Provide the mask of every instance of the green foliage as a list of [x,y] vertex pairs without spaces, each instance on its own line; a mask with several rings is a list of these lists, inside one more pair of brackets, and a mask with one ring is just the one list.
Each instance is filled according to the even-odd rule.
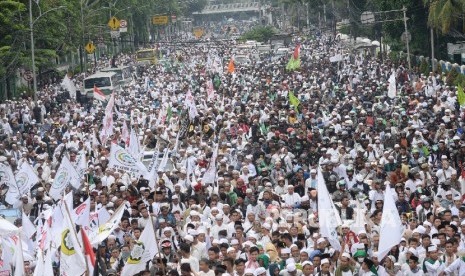
[[259,42],[267,42],[272,36],[276,34],[276,31],[273,27],[269,26],[258,26],[243,34],[240,39],[241,40],[245,41],[246,40],[255,40]]
[[424,59],[420,64],[419,68],[420,72],[424,74],[424,75],[428,75],[430,71],[429,69],[429,65],[427,61]]

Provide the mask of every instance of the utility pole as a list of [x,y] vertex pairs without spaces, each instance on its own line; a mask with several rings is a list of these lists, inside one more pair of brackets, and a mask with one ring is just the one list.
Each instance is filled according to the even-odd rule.
[[326,14],[326,4],[323,5],[324,11],[323,10],[324,14],[324,19],[325,25],[327,21]]
[[405,6],[404,6],[402,10],[403,12],[403,18],[405,30],[406,36],[406,41],[407,55],[408,67],[410,71],[411,69],[411,62],[410,55],[409,40],[408,31],[407,22],[407,18],[406,14],[407,10]]
[[307,28],[309,31],[310,26],[309,13],[309,5],[307,1],[306,6],[306,20]]
[[431,39],[430,37],[431,43],[431,58],[432,72],[435,72],[436,69],[434,59],[435,59],[434,46],[434,31],[433,27],[430,27],[430,33]]
[[30,34],[31,53],[32,65],[33,87],[34,104],[35,103],[37,103],[37,81],[35,63],[35,55],[34,36],[33,24],[32,13],[32,0],[29,0],[29,4]]

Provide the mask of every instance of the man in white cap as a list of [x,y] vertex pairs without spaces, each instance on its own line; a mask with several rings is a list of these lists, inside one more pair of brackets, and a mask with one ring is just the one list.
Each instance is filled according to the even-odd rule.
[[425,259],[423,263],[424,271],[426,275],[435,276],[442,275],[443,270],[444,271],[445,267],[444,263],[440,260],[439,259],[438,249],[436,245],[432,245],[427,248],[427,258]]
[[302,275],[302,271],[301,270],[297,270],[295,263],[290,263],[286,265],[286,269],[281,271],[279,274],[281,276],[300,276]]

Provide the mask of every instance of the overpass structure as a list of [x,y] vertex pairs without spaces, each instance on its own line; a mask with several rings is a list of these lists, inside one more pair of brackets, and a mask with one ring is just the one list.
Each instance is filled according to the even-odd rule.
[[200,15],[204,15],[223,14],[227,13],[248,12],[255,12],[259,13],[260,11],[260,3],[258,2],[249,2],[245,3],[241,3],[219,4],[212,4],[208,5],[200,12],[195,12],[192,14]]

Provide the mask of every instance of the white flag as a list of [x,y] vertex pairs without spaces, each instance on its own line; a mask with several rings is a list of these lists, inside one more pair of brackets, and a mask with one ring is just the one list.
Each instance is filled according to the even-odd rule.
[[103,124],[102,129],[100,133],[100,137],[103,145],[104,144],[105,145],[107,140],[108,140],[113,133],[113,109],[115,101],[114,99],[114,95],[113,92],[108,103],[105,110],[105,115],[103,120],[102,123]]
[[22,213],[22,225],[21,229],[25,236],[26,237],[29,239],[33,236],[36,231],[36,227],[35,226],[30,220],[28,216],[23,212]]
[[155,150],[153,155],[151,161],[147,167],[148,173],[143,177],[148,180],[149,180],[149,187],[153,189],[155,185],[158,175],[157,176],[158,160],[158,154],[159,156],[158,146]]
[[207,99],[209,100],[213,100],[214,96],[214,91],[215,93],[212,80],[210,79],[211,80],[207,81],[207,90],[206,88],[207,94]]
[[123,203],[115,212],[109,220],[104,224],[100,226],[99,227],[98,232],[96,236],[91,238],[89,235],[89,238],[91,240],[91,245],[95,245],[100,243],[104,240],[119,226],[120,222],[125,210],[124,205]]
[[139,272],[145,269],[147,262],[151,260],[158,252],[158,248],[156,245],[156,241],[154,228],[152,218],[146,225],[146,226],[142,232],[140,237],[138,241],[135,241],[129,257],[126,262],[123,268],[121,275],[124,276],[130,276],[135,275]]
[[397,94],[396,87],[396,79],[395,72],[392,72],[392,73],[389,79],[388,94],[389,98],[395,98]]
[[20,195],[22,195],[28,192],[29,192],[30,188],[38,182],[41,180],[38,177],[35,173],[33,169],[27,162],[23,162],[20,169],[15,176],[17,188]]
[[15,265],[14,276],[21,276],[25,275],[24,264],[23,251],[21,237],[19,232],[19,235],[12,238],[15,244],[14,255]]
[[131,154],[126,150],[118,145],[112,143],[110,152],[109,163],[108,167],[117,169],[125,171],[134,176],[139,177],[148,173],[147,169],[143,163],[139,160],[138,160]]
[[2,163],[0,163],[0,185],[5,185],[8,187],[8,191],[5,198],[6,202],[10,204],[11,205],[15,204],[17,202],[21,195],[19,193],[14,176],[13,172],[10,166]]
[[[33,276],[42,276],[47,274],[44,274],[45,265],[44,260],[43,252],[42,250],[38,250],[37,252],[37,256],[36,265],[34,269],[34,273]],[[51,275],[53,275],[52,273]]]
[[382,260],[390,251],[392,247],[399,244],[402,238],[403,230],[402,223],[397,209],[395,203],[390,186],[387,184],[385,192],[385,202],[384,202],[382,215],[380,227],[380,238],[378,252],[378,260]]
[[88,197],[85,201],[73,210],[71,214],[73,220],[76,225],[79,225],[85,227],[89,227],[90,221],[90,197]]
[[86,155],[83,153],[82,153],[78,156],[77,160],[75,164],[75,168],[78,173],[78,174],[81,180],[83,178],[87,169],[87,164]]
[[341,250],[341,246],[338,238],[337,227],[342,224],[342,222],[337,211],[336,210],[332,201],[329,193],[326,186],[321,169],[318,169],[318,182],[317,186],[318,202],[318,215],[320,227],[320,232],[322,236],[328,239],[331,245],[334,249],[339,251]]
[[78,242],[74,224],[71,219],[65,206],[63,209],[62,207],[64,219],[64,226],[61,233],[60,265],[60,275],[65,276],[70,275],[82,275],[86,271],[86,267],[85,258],[81,247]]
[[129,146],[130,140],[130,135],[128,127],[126,122],[124,121],[123,120],[123,125],[121,135],[121,140],[125,143],[125,147]]
[[217,144],[214,148],[213,154],[211,158],[210,163],[207,170],[203,176],[202,181],[202,183],[206,184],[215,183],[216,173],[216,161],[217,157],[218,147],[219,144]]
[[13,224],[7,220],[2,217],[0,217],[0,237],[3,237],[12,234],[18,233],[19,231],[18,227],[17,227]]
[[69,92],[70,96],[72,99],[76,99],[76,91],[77,91],[75,86],[73,82],[68,76],[67,74],[66,74],[61,84],[61,86]]
[[138,161],[140,161],[141,154],[141,150],[139,138],[135,130],[133,129],[131,129],[130,137],[129,142],[128,152]]
[[78,173],[69,160],[65,155],[61,162],[61,164],[57,172],[51,187],[49,194],[54,200],[58,200],[60,198],[61,194],[66,187],[70,184],[75,188],[78,188],[80,185],[80,178]]

